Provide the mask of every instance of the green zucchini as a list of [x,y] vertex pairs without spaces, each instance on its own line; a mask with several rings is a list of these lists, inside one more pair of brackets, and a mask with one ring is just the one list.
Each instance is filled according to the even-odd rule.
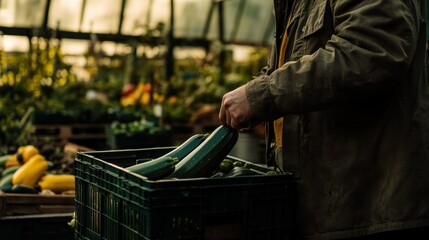
[[214,174],[209,177],[212,178],[221,178],[225,177],[226,174],[223,172],[215,172]]
[[179,158],[177,159],[181,160],[184,158],[191,152],[201,144],[208,136],[208,134],[195,134],[189,138],[183,143],[173,150],[163,156],[173,157],[171,158]]
[[174,172],[174,166],[182,159],[192,151],[199,145],[207,138],[207,134],[195,134],[189,138],[183,143],[173,150],[169,152],[162,156],[152,160],[145,159],[145,161],[129,167],[125,169],[146,177],[152,180],[156,180],[169,175]]
[[159,158],[139,164],[126,168],[130,171],[145,177],[149,179],[150,180],[157,180],[167,176],[174,172],[175,166],[179,161],[179,159],[177,158],[173,158],[168,156],[164,156]]
[[224,176],[227,177],[231,177],[246,176],[257,175],[261,175],[260,173],[256,171],[249,168],[239,167],[234,167],[229,173]]
[[146,162],[153,160],[153,158],[142,158],[140,159],[136,159],[136,164],[138,164]]
[[209,177],[231,150],[234,146],[238,138],[238,131],[228,126],[221,125],[212,132],[203,142],[176,165],[175,170],[169,177],[176,178],[186,178],[205,177]]
[[225,174],[229,172],[234,168],[234,164],[232,160],[228,159],[226,159],[222,160],[222,161],[218,167],[218,168],[221,172],[225,173]]
[[0,167],[3,168],[4,168],[7,161],[11,156],[12,155],[2,155],[4,156],[0,156]]
[[5,193],[13,193],[12,190],[12,186],[14,185],[7,185],[5,186],[0,186],[0,191],[4,192]]
[[13,185],[12,189],[10,190],[14,193],[37,194],[38,192],[39,191],[35,188],[34,187],[25,185],[17,184],[18,185]]
[[4,176],[15,173],[21,166],[13,166],[8,168],[7,168],[3,170],[1,176]]
[[0,178],[0,187],[3,187],[12,186],[12,180],[13,174],[10,174],[6,175]]

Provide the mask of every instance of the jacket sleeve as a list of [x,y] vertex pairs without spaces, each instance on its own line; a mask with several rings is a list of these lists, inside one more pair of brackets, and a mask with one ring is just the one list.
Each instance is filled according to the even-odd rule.
[[[246,87],[246,93],[252,109],[261,120],[272,120],[289,113],[302,113],[308,111],[317,111],[336,104],[345,104],[371,98],[373,96],[389,91],[406,75],[414,50],[418,32],[416,14],[406,2],[411,1],[387,1],[383,0],[363,1],[346,0],[342,1],[331,0],[327,7],[331,8],[333,19],[333,33],[325,45],[313,51],[303,55],[294,61],[288,61],[280,68],[267,75],[261,75],[249,82]],[[312,35],[304,36],[306,41],[311,41]],[[311,26],[315,22],[307,21],[306,26]],[[301,33],[288,33],[292,35]]]

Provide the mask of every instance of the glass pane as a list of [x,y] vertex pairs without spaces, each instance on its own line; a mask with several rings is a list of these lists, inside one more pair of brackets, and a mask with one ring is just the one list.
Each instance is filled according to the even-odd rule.
[[233,53],[232,57],[235,62],[244,62],[249,61],[252,52],[254,52],[255,48],[250,46],[234,45],[228,45],[227,48],[233,52]]
[[266,37],[262,43],[268,45],[272,45],[274,42],[275,30],[275,26],[273,25],[274,26],[268,26],[271,27],[271,28],[268,35],[264,37]]
[[159,23],[163,23],[165,25],[166,29],[170,28],[170,0],[148,0],[144,1],[138,0],[128,0],[125,7],[124,18],[122,25],[122,34],[129,35],[145,35],[149,29],[154,29]]
[[83,19],[81,32],[108,33],[116,33],[118,32],[121,4],[121,0],[87,0]]
[[121,55],[129,54],[131,52],[131,48],[130,45],[126,44],[114,43],[116,42],[114,42],[105,41],[100,44],[101,51],[108,56]]
[[201,48],[183,47],[176,47],[174,50],[174,55],[175,59],[179,60],[184,59],[205,59],[203,58],[207,55],[206,54],[205,50]]
[[[272,38],[264,39],[266,38],[265,34],[267,30],[272,33],[274,30],[274,26],[267,26],[273,17],[273,6],[271,1],[249,0],[244,0],[244,6],[240,4],[243,2],[240,0],[230,0],[228,1],[224,1],[224,39],[229,42],[234,42],[254,44],[271,44]],[[218,8],[216,5],[213,13],[210,24],[209,32],[207,37],[211,40],[219,39]],[[243,12],[238,16],[239,12],[239,8],[243,8]],[[240,19],[236,18],[240,17]]]
[[164,23],[167,29],[171,28],[170,27],[170,17],[171,13],[170,8],[170,0],[150,0],[153,1],[153,5],[151,11],[150,20],[149,24],[150,28],[154,28],[158,23]]
[[66,39],[62,39],[61,42],[61,52],[65,55],[83,55],[88,52],[88,48],[90,43],[86,40],[78,40]]
[[127,35],[141,35],[146,32],[145,27],[148,21],[147,17],[150,16],[149,2],[148,0],[144,1],[140,0],[127,0],[124,13],[124,17],[122,25],[121,33]]
[[15,36],[3,36],[4,42],[4,51],[7,52],[28,52],[29,48],[29,41],[27,37]]
[[219,39],[219,23],[218,25],[219,19],[219,13],[218,8],[216,5],[215,7],[212,14],[210,22],[209,31],[207,37],[209,40]]
[[204,28],[209,11],[211,1],[191,0],[181,0],[179,1],[175,1],[174,5],[175,11],[175,26],[174,33],[176,37],[201,38],[203,34]]
[[39,27],[42,25],[46,6],[46,0],[2,0],[0,8],[0,26],[19,27]]
[[67,31],[73,31],[77,32],[79,29],[80,18],[81,16],[82,0],[72,0],[74,1],[66,0],[56,0],[51,2],[49,13],[48,26],[51,28],[57,28],[57,24],[59,24],[59,29]]
[[274,17],[273,14],[273,5],[272,1],[247,0],[244,8],[243,18],[240,22],[237,34],[236,41],[241,42],[245,42],[260,43],[264,41],[266,29],[268,26],[270,19]]
[[169,28],[170,12],[170,0],[127,0],[125,8],[123,24],[121,33],[127,35],[146,35],[148,28],[153,29],[161,22],[165,24],[167,30]]
[[[224,32],[225,40],[228,41],[234,40],[236,38],[232,35],[236,35],[237,34],[232,31],[237,31],[237,28],[241,27],[240,26],[240,21],[244,20],[242,16],[244,15],[242,15],[240,19],[237,19],[239,12],[240,2],[241,4],[242,0],[235,0],[231,1],[225,1],[224,4]],[[246,2],[246,0],[243,1]]]

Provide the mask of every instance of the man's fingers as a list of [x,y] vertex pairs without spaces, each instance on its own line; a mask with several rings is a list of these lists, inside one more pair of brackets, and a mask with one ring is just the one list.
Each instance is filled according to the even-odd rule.
[[223,102],[222,102],[219,113],[219,118],[220,122],[224,125],[226,124],[226,116],[225,111],[226,111],[224,106]]
[[231,120],[230,115],[228,111],[229,110],[225,110],[225,124],[231,126]]
[[250,124],[252,116],[250,110],[249,104],[247,100],[245,93],[245,85],[227,93],[223,96],[220,108],[219,117],[222,124],[231,126],[233,128],[238,130],[241,129],[246,129],[250,128]]

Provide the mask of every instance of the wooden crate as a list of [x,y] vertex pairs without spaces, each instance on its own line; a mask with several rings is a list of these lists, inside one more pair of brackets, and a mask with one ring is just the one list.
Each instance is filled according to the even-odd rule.
[[53,142],[57,143],[62,144],[69,142],[73,142],[81,145],[86,146],[97,149],[105,149],[106,145],[106,136],[105,132],[106,124],[99,123],[101,124],[61,124],[39,125],[34,125],[34,133],[38,139],[43,140],[49,140],[49,142]]
[[105,130],[106,124],[50,124],[48,125],[34,125],[35,134],[40,137],[49,137],[57,140],[61,142],[67,142],[75,140],[86,139],[90,139],[105,140]]
[[30,215],[14,216],[0,217],[0,225],[1,239],[8,240],[8,239],[19,240],[26,240],[30,239],[33,240],[74,240],[74,230],[67,224],[72,218],[72,213],[60,213],[56,214],[50,214]]
[[75,209],[75,195],[51,195],[47,196],[34,194],[13,194],[5,193],[0,195],[0,218],[7,216],[27,215],[40,214],[67,213],[72,213]]

